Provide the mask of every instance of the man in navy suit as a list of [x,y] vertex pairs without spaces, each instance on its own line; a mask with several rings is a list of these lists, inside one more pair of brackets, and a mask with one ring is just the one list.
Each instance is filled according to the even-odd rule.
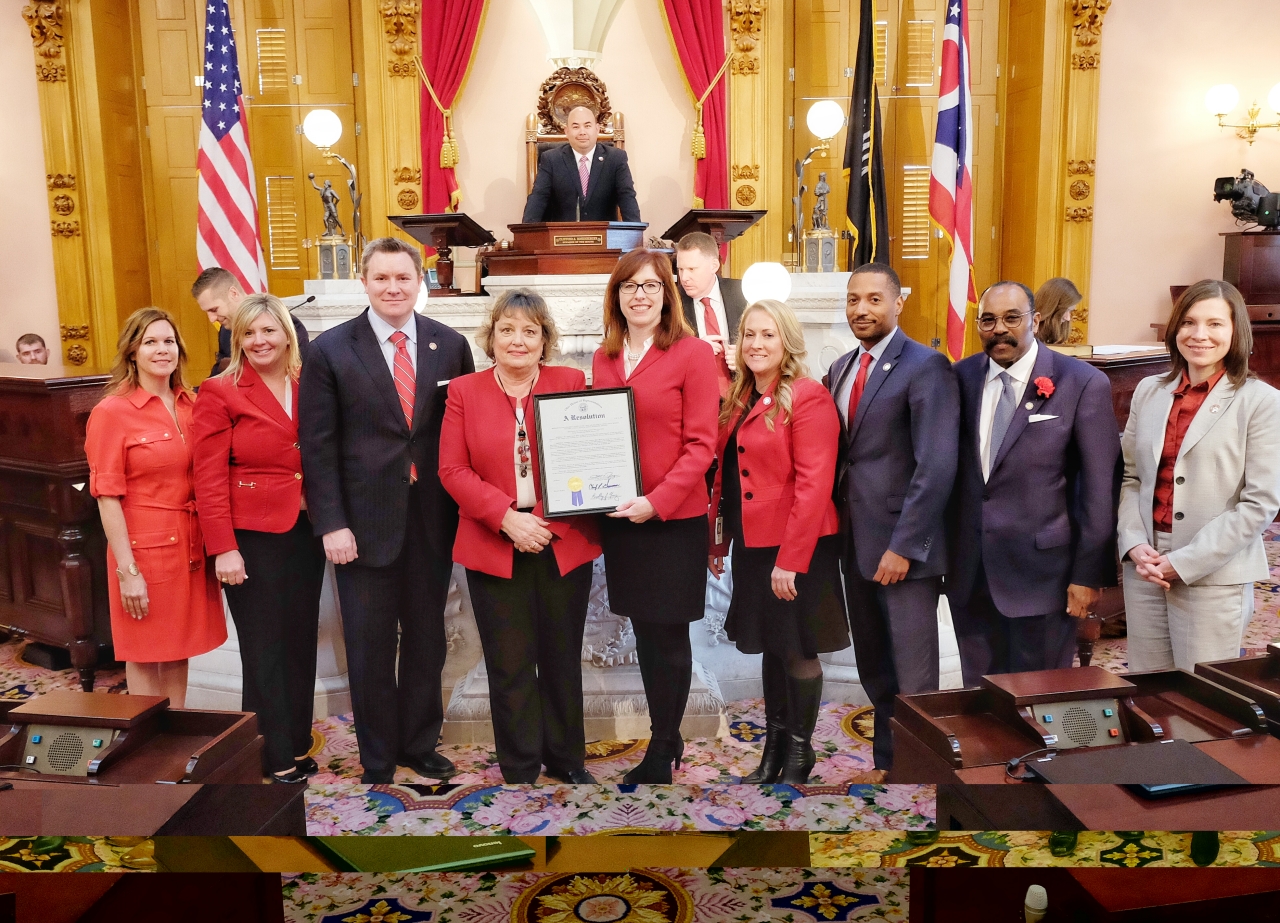
[[847,286],[846,318],[861,345],[834,362],[827,379],[843,423],[836,485],[845,537],[844,574],[849,615],[859,678],[874,708],[874,756],[876,769],[888,771],[893,763],[893,744],[890,728],[895,696],[939,689],[938,603],[946,561],[944,513],[957,465],[959,399],[955,376],[946,357],[909,339],[897,326],[904,302],[898,275],[886,264],[871,263],[854,269]]
[[599,130],[596,114],[586,107],[576,107],[566,115],[567,144],[552,148],[541,155],[533,189],[527,199],[522,222],[610,221],[619,220],[638,223],[641,219],[626,153],[614,147],[596,144]]
[[475,371],[471,349],[462,334],[413,311],[423,276],[418,249],[397,238],[380,238],[365,245],[361,278],[372,306],[359,316],[317,336],[303,369],[299,399],[299,427],[308,514],[337,576],[355,723],[364,783],[390,783],[398,763],[428,778],[447,778],[456,771],[451,761],[435,752],[443,717],[441,675],[447,651],[443,617],[452,568],[452,549],[458,525],[458,508],[439,480],[439,442],[449,380]]
[[997,282],[980,299],[978,325],[984,351],[955,364],[961,394],[961,436],[958,474],[948,509],[948,548],[947,593],[955,622],[965,686],[976,686],[983,675],[1071,667],[1079,618],[1090,614],[1104,586],[1115,586],[1120,443],[1107,376],[1083,361],[1056,353],[1035,339],[1039,321],[1031,289],[1018,282]]

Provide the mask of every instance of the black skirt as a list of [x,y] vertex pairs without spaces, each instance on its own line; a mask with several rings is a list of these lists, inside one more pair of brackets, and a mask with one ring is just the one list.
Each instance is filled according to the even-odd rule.
[[748,548],[737,535],[732,548],[733,593],[725,624],[725,632],[742,653],[753,654],[767,652],[784,659],[800,656],[811,659],[820,653],[842,650],[851,644],[843,592],[839,574],[840,540],[838,535],[819,537],[808,572],[796,574],[797,599],[790,601],[781,600],[772,592],[771,577],[779,547]]
[[688,623],[703,619],[708,575],[707,565],[709,550],[708,519],[704,516],[667,521],[654,518],[639,524],[626,519],[603,517],[601,530],[610,610],[632,619],[665,624]]

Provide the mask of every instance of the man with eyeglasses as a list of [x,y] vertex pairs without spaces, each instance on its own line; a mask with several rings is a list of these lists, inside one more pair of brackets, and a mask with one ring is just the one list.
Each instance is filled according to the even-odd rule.
[[1071,667],[1074,658],[1077,619],[1087,617],[1098,600],[1100,587],[1115,585],[1117,573],[1115,552],[1116,516],[1120,476],[1120,445],[1109,380],[1102,372],[1077,359],[1055,353],[1035,338],[1039,320],[1032,291],[1020,282],[999,281],[980,298],[978,328],[984,352],[955,363],[961,397],[959,465],[947,515],[949,561],[946,590],[955,623],[965,686],[978,685],[983,675]]

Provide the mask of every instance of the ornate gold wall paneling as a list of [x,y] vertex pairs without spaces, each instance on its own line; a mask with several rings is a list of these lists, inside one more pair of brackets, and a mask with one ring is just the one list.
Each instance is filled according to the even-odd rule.
[[367,237],[392,235],[411,240],[385,219],[388,214],[416,214],[421,212],[420,83],[412,57],[420,52],[419,30],[421,11],[421,0],[352,0],[352,20],[357,32],[357,58],[362,61],[357,103],[363,129],[359,144],[364,174],[366,229]]
[[94,369],[112,361],[120,316],[151,299],[141,201],[141,171],[136,91],[133,81],[133,43],[127,6],[92,5],[86,0],[40,0],[17,8],[31,30],[42,124],[56,284],[63,341],[61,356],[70,365]]
[[738,276],[752,263],[764,260],[779,261],[786,247],[785,238],[790,222],[790,179],[785,127],[787,117],[788,89],[786,54],[790,24],[785,0],[732,0],[728,5],[728,37],[735,59],[726,75],[729,131],[729,208],[766,209],[768,213],[759,223],[730,245],[730,265],[725,272]]

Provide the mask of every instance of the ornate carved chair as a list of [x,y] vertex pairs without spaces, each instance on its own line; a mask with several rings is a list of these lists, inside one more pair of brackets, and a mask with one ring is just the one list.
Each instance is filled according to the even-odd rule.
[[539,91],[538,112],[529,114],[526,123],[527,192],[531,192],[535,181],[541,154],[555,145],[567,142],[565,127],[568,112],[579,106],[584,106],[596,113],[600,128],[598,143],[611,145],[623,150],[625,145],[623,118],[621,113],[612,111],[605,85],[589,68],[565,68],[558,70],[545,80]]

